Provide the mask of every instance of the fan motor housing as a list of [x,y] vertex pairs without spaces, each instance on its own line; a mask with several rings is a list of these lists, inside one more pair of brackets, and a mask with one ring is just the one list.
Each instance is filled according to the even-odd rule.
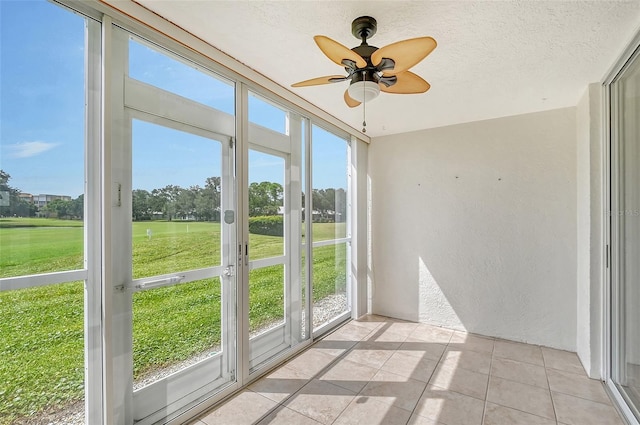
[[354,73],[351,77],[351,84],[362,81],[371,81],[377,83],[379,82],[380,78],[377,72],[373,69],[366,69]]
[[366,44],[367,45],[362,45],[352,48],[351,50],[358,54],[364,59],[368,62],[369,66],[373,66],[370,62],[370,58],[373,53],[378,49],[377,47]]

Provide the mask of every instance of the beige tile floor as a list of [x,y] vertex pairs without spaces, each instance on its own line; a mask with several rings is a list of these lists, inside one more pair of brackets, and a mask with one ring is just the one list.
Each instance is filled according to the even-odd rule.
[[190,425],[277,424],[321,424],[500,425],[623,425],[601,382],[589,379],[575,353],[474,335],[431,326],[375,316],[368,316],[361,320],[349,322],[214,410],[204,414]]

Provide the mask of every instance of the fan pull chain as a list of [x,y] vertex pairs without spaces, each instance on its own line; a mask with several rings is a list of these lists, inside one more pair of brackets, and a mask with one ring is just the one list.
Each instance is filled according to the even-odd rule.
[[366,92],[364,84],[363,87],[363,127],[362,132],[365,133],[366,133]]

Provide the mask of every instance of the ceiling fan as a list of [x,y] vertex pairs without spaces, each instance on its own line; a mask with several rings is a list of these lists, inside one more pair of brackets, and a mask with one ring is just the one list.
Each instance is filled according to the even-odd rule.
[[377,29],[377,22],[373,17],[363,16],[352,21],[352,34],[362,41],[360,45],[351,49],[325,36],[319,35],[314,37],[315,42],[324,54],[335,63],[344,67],[347,72],[347,76],[337,75],[325,76],[299,82],[292,85],[292,87],[300,87],[320,85],[350,80],[350,84],[344,95],[344,99],[347,105],[353,108],[378,96],[380,92],[399,94],[425,93],[431,85],[419,76],[407,70],[417,64],[435,49],[437,42],[431,37],[423,37],[404,40],[379,48],[369,45],[366,40],[373,36]]

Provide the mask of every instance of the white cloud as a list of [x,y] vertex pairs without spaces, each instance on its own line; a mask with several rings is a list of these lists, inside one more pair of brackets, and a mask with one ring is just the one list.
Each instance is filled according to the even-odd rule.
[[18,158],[26,158],[35,156],[45,152],[59,145],[59,143],[54,143],[38,141],[31,141],[29,142],[24,142],[18,143],[8,146],[8,147],[11,152],[11,157]]

